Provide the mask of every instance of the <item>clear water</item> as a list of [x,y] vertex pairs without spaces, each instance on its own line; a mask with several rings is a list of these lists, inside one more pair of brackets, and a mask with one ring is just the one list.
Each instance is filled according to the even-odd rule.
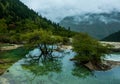
[[[63,55],[63,57],[51,62],[51,61],[46,62],[45,64],[29,65],[23,65],[25,59],[24,58],[20,60],[11,66],[4,74],[0,76],[0,84],[120,84],[120,67],[117,67],[107,71],[93,71],[91,72],[87,70],[87,69],[83,67],[79,67],[75,66],[73,62],[68,59],[72,58],[75,54],[75,53],[69,50],[66,50],[66,52],[64,54],[58,53],[57,52],[53,54],[59,54]],[[37,51],[39,50],[34,50]],[[39,54],[38,51],[37,53]]]
[[115,53],[117,54],[110,54],[110,55],[105,57],[106,60],[119,61],[120,61],[120,53]]

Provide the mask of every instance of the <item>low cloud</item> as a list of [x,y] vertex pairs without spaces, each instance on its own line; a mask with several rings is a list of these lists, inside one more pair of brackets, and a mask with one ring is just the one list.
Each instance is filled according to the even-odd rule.
[[62,19],[67,16],[77,15],[85,13],[94,13],[109,12],[116,10],[119,11],[120,9],[120,0],[20,0],[30,8],[34,10],[43,16],[46,17],[51,20],[55,22],[59,22]]

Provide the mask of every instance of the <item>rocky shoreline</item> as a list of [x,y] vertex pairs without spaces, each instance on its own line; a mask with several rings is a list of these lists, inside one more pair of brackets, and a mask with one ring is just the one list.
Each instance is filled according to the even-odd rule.
[[119,66],[120,66],[120,61],[115,61],[109,60],[105,60],[105,64],[111,67],[112,68]]
[[111,45],[112,46],[111,51],[114,52],[120,52],[120,42],[110,42],[100,41],[100,43],[102,43],[104,45]]
[[108,60],[104,60],[103,62],[102,60],[102,65],[98,66],[100,67],[94,65],[90,62],[89,62],[85,64],[83,65],[88,68],[88,69],[94,71],[92,70],[102,71],[106,71],[116,67],[120,66],[120,61]]
[[10,50],[11,50],[24,46],[22,45],[15,44],[11,44],[6,46],[1,47],[1,51]]

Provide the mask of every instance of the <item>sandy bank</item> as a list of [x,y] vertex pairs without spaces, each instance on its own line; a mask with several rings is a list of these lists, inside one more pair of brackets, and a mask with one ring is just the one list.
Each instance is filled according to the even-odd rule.
[[12,50],[23,46],[23,45],[11,44],[10,45],[1,47],[2,52],[4,50]]

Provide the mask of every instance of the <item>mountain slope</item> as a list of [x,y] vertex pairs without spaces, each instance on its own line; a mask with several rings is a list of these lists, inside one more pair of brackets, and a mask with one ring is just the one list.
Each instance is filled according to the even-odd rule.
[[112,34],[107,37],[104,38],[103,41],[107,41],[116,42],[120,42],[120,31],[117,32]]
[[60,25],[67,28],[69,27],[72,29],[70,30],[81,32],[85,32],[94,37],[98,39],[102,39],[107,36],[111,34],[120,30],[120,13],[118,12],[112,12],[110,13],[91,14],[88,14],[90,13],[82,15],[70,16],[63,19],[60,23]]
[[48,21],[45,17],[44,19],[43,17],[38,15],[37,13],[30,9],[28,7],[18,0],[0,0],[0,41],[10,42],[9,41],[11,36],[17,34],[16,37],[17,38],[19,38],[19,34],[23,34],[27,32],[31,32],[35,30],[35,29],[39,29],[41,28],[43,29],[52,31],[55,35],[65,36],[68,37],[66,36],[71,36],[73,33],[60,26],[59,25],[59,24],[54,23],[49,20]]

